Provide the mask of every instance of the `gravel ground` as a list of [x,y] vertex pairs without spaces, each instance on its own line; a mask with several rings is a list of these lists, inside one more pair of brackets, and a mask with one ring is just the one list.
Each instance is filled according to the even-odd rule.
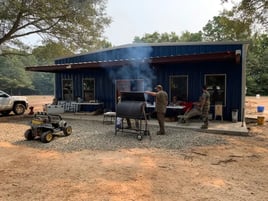
[[[146,136],[142,141],[138,141],[135,135],[124,133],[119,133],[115,137],[113,125],[103,125],[101,119],[85,117],[86,120],[78,120],[79,116],[75,119],[68,119],[65,114],[64,118],[73,128],[73,134],[67,137],[57,137],[50,143],[45,144],[38,141],[26,141],[23,134],[29,127],[30,117],[25,115],[29,118],[12,116],[0,117],[0,170],[0,200],[10,201],[51,200],[145,200],[190,200],[218,200],[225,201],[234,200],[239,201],[268,200],[267,191],[268,185],[267,180],[268,176],[267,169],[268,160],[267,133],[268,123],[261,127],[253,123],[250,129],[251,136],[247,137],[204,133],[172,127],[167,128],[168,135],[164,136],[155,135],[158,128],[156,121],[149,121],[152,139]],[[260,103],[254,99],[254,103],[250,101],[250,111],[256,116],[256,105],[264,105],[267,109],[267,98]],[[30,103],[36,107],[49,99],[41,97],[34,97]]]
[[101,150],[105,151],[122,149],[141,148],[159,148],[175,150],[176,149],[183,149],[195,146],[199,146],[221,144],[225,144],[226,142],[223,136],[198,132],[189,130],[174,128],[166,128],[167,135],[155,135],[159,126],[147,125],[151,135],[151,140],[149,136],[144,136],[142,140],[140,141],[136,139],[137,132],[132,130],[132,133],[126,132],[119,132],[115,135],[114,125],[110,124],[103,124],[102,121],[96,121],[76,120],[70,119],[66,120],[68,124],[72,126],[73,132],[69,137],[55,137],[54,140],[49,143],[42,143],[38,140],[32,141],[26,141],[24,138],[24,133],[29,127],[30,118],[22,117],[10,116],[8,117],[0,117],[1,124],[0,141],[5,141],[13,144],[36,148],[40,149],[61,151],[62,152],[71,152],[85,150]]

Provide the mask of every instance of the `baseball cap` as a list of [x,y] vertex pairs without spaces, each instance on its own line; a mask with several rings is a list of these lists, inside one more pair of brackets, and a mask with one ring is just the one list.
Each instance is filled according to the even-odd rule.
[[162,85],[158,85],[154,88],[157,89],[163,90],[161,89],[163,89]]

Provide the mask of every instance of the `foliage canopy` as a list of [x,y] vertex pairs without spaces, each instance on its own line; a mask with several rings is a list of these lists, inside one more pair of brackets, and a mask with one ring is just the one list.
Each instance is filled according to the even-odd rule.
[[[268,31],[268,1],[266,0],[241,0],[233,7],[232,11],[235,15],[236,19],[242,19],[245,21],[246,21],[250,22],[253,27],[258,26],[256,27],[260,27],[264,30],[262,31]],[[228,2],[231,0],[222,0],[222,2]]]
[[0,47],[4,55],[6,49],[10,47],[22,49],[26,45],[22,38],[29,35],[38,34],[43,40],[52,40],[63,43],[67,47],[73,50],[80,51],[98,48],[104,44],[102,36],[105,27],[110,24],[111,20],[105,13],[106,5],[106,0],[45,0],[47,1],[39,0],[0,0]]
[[144,34],[145,35],[141,37],[135,36],[133,43],[152,43],[171,42],[189,42],[198,41],[202,41],[202,32],[200,31],[196,33],[191,33],[188,31],[184,31],[181,36],[176,35],[176,33],[175,32],[167,33],[166,32],[161,34],[157,32],[155,32],[151,34],[148,33]]

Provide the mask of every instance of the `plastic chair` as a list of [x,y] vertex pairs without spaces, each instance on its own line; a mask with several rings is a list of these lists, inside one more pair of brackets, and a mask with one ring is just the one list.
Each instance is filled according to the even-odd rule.
[[221,121],[223,121],[222,106],[222,104],[216,104],[215,107],[214,119],[215,121],[217,117],[220,117],[221,119]]

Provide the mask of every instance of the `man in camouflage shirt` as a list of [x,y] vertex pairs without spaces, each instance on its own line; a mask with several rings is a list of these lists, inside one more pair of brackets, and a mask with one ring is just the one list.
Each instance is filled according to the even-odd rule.
[[204,85],[202,89],[203,91],[201,98],[201,109],[202,119],[204,123],[201,127],[203,129],[207,129],[208,127],[208,116],[210,108],[210,94],[207,90],[207,87],[205,86]]

